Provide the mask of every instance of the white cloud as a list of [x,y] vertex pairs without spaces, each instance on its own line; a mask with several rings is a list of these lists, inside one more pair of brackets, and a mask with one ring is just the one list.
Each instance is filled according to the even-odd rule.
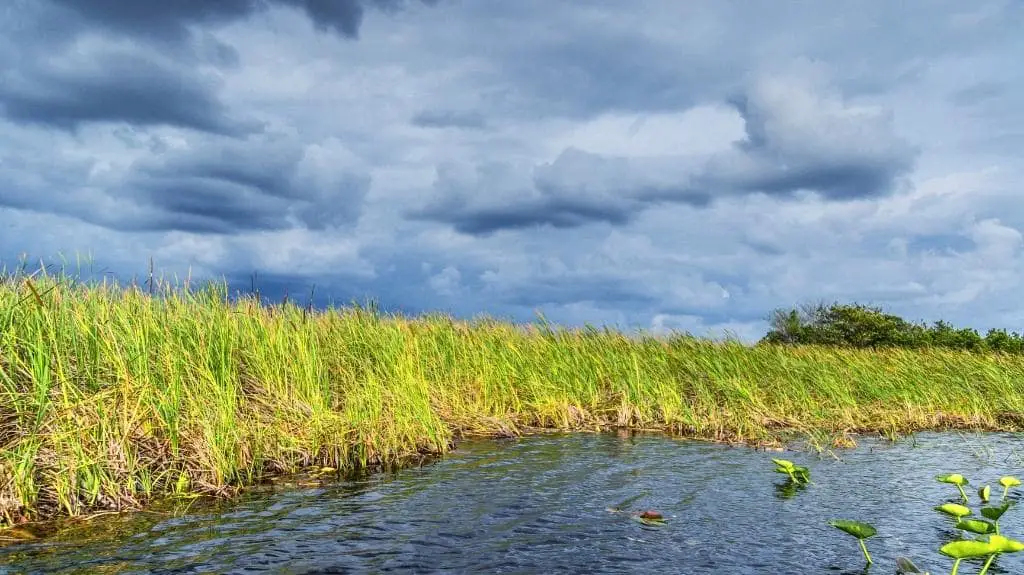
[[568,148],[574,148],[598,155],[632,158],[645,158],[663,156],[705,155],[722,151],[743,137],[743,120],[735,110],[720,104],[699,105],[681,112],[642,114],[609,113],[588,121],[567,126],[564,133],[556,135],[548,141],[552,154]]

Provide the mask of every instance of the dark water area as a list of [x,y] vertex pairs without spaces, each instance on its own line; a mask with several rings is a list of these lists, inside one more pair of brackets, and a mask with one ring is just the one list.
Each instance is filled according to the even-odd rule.
[[[1000,475],[1022,475],[1024,444],[1021,435],[926,433],[895,442],[863,438],[857,448],[819,457],[815,452],[769,452],[648,435],[579,434],[530,437],[514,441],[469,441],[438,464],[314,487],[283,489],[198,508],[177,517],[135,514],[93,519],[87,526],[52,538],[0,548],[0,573],[135,573],[139,574],[250,573],[311,574],[348,573],[568,573],[749,574],[894,574],[896,556],[906,555],[935,575],[949,573],[952,561],[938,553],[939,546],[958,537],[952,520],[933,510],[939,504],[960,499],[955,486],[935,482],[935,474],[961,472],[972,481],[967,491],[977,514],[979,485],[991,484],[995,503],[1001,498]],[[856,540],[826,524],[831,517],[870,521],[879,531],[867,544],[876,564],[867,570]],[[774,472],[770,457],[782,457],[810,466],[812,484],[795,493],[782,487],[786,477]],[[645,526],[626,514],[607,510],[624,503],[624,510],[656,509],[667,518],[664,526]],[[1024,508],[1012,508],[1000,522],[1003,534],[1024,539]],[[1024,574],[1024,552],[1000,557],[989,572]],[[959,573],[976,574],[981,562],[963,562]]]

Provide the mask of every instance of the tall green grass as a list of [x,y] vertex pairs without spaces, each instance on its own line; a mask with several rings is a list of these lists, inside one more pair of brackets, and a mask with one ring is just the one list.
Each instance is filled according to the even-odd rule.
[[462,323],[440,315],[414,319],[384,316],[359,307],[312,313],[292,303],[268,308],[249,298],[230,302],[223,286],[210,285],[196,291],[159,289],[154,297],[139,289],[105,284],[81,285],[62,277],[18,275],[0,280],[0,519],[6,522],[137,506],[152,498],[171,494],[225,493],[266,476],[316,465],[347,469],[399,465],[418,454],[444,452],[462,435],[515,434],[529,428],[594,429],[611,426],[665,430],[694,437],[747,442],[773,442],[783,432],[827,433],[839,437],[858,431],[906,432],[919,429],[953,427],[1016,430],[1024,425],[1024,356],[932,350],[871,352],[815,347],[749,346],[679,336],[659,339],[593,329],[571,331],[519,326],[488,320]]

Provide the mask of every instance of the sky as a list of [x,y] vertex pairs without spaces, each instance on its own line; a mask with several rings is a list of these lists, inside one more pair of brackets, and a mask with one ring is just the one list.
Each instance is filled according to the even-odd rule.
[[6,0],[0,7],[0,261],[11,267],[22,257],[50,262],[89,256],[94,268],[124,279],[145,273],[150,261],[168,277],[223,278],[240,290],[255,284],[269,298],[313,296],[316,303],[376,300],[383,310],[532,321],[541,313],[552,323],[757,339],[766,332],[769,312],[814,301],[873,304],[911,320],[1024,331],[1024,204],[1021,186],[1024,177],[1024,4],[1014,0],[861,0],[762,2],[715,0],[165,0],[159,3],[112,0]]

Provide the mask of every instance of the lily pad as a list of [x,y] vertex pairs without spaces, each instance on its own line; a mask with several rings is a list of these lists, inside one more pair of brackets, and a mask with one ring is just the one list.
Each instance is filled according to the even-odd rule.
[[947,483],[959,486],[969,485],[969,482],[962,474],[954,473],[952,474],[948,474],[940,475],[936,476],[936,480],[943,483]]
[[848,520],[830,520],[828,524],[859,539],[866,539],[874,536],[877,532],[876,528],[868,524],[860,522]]
[[989,535],[989,544],[995,548],[998,553],[1007,553],[1018,552],[1024,550],[1024,544],[1022,542],[999,535]]
[[988,521],[976,519],[960,519],[955,526],[960,529],[974,533],[983,535],[995,533],[996,531],[995,525]]
[[1013,476],[1004,476],[1000,478],[999,483],[1004,487],[1013,487],[1021,485],[1021,481],[1017,478]]
[[943,554],[956,559],[964,559],[982,557],[989,555],[995,552],[996,546],[989,542],[976,540],[958,540],[942,546],[939,551]]
[[991,489],[989,485],[985,485],[985,486],[979,489],[978,492],[979,496],[983,503],[987,503],[989,501]]
[[972,514],[971,510],[966,506],[954,503],[946,503],[935,508],[936,510],[958,518]]
[[989,506],[980,508],[980,513],[986,518],[993,521],[998,521],[1004,513],[1008,510],[1010,506],[1008,502],[1005,502],[998,506]]

